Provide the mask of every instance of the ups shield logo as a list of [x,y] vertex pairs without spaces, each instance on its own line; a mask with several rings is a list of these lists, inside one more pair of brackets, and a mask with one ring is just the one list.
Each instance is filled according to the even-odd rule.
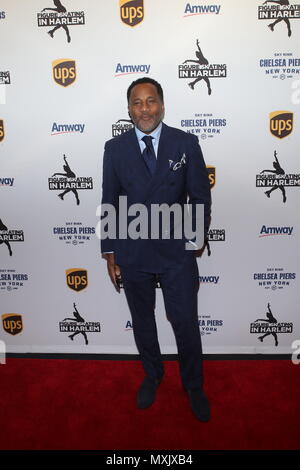
[[16,335],[22,332],[23,328],[22,316],[19,314],[12,313],[10,314],[3,314],[2,316],[3,330],[12,335]]
[[288,111],[276,111],[269,114],[270,118],[270,132],[276,137],[280,139],[287,137],[292,132],[293,128],[293,113]]
[[4,130],[4,121],[2,120],[0,120],[0,142],[4,140],[4,135],[5,137]]
[[73,290],[77,291],[77,292],[81,291],[87,287],[88,283],[88,277],[87,270],[80,268],[76,268],[74,269],[70,269],[66,270],[66,277],[67,285]]
[[144,7],[143,0],[119,0],[120,8],[120,13],[122,22],[129,26],[133,27],[142,22],[144,18]]
[[64,87],[71,85],[76,79],[76,64],[74,60],[70,59],[59,59],[52,62],[53,70],[53,77],[56,83]]
[[212,166],[208,166],[205,168],[207,168],[208,176],[211,190],[215,185],[216,179],[216,167]]

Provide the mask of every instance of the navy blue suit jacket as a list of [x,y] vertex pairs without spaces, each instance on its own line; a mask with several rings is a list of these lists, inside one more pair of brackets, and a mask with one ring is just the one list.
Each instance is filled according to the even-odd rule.
[[[204,223],[206,232],[209,226],[211,201],[210,188],[207,171],[200,147],[196,136],[168,126],[163,123],[159,142],[156,172],[152,178],[143,159],[137,137],[134,129],[127,132],[106,142],[103,165],[103,185],[102,204],[107,203],[112,204],[118,213],[119,196],[127,196],[128,207],[132,204],[141,203],[150,208],[152,204],[166,204],[171,205],[175,203],[184,204],[204,204]],[[123,266],[132,266],[136,269],[158,273],[180,261],[186,253],[185,244],[187,240],[183,237],[182,239],[160,239],[156,240],[146,239],[101,239],[101,252],[114,252],[116,264]],[[173,168],[177,162],[181,162],[184,155],[184,162],[175,172]]]

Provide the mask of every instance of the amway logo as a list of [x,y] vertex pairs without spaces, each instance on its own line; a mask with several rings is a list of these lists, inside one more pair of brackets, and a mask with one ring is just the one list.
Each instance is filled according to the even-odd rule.
[[221,6],[222,5],[192,5],[189,3],[187,3],[184,13],[185,13],[184,17],[188,16],[206,14],[219,14]]
[[50,135],[55,135],[64,133],[68,133],[77,132],[82,133],[84,132],[85,124],[58,124],[54,122],[52,128],[52,134]]
[[126,75],[124,74],[142,73],[146,73],[148,74],[150,70],[150,64],[148,65],[144,64],[138,65],[123,65],[119,63],[118,62],[115,72],[115,76]]
[[0,186],[13,186],[14,180],[14,178],[0,178]]
[[293,230],[293,227],[266,227],[264,224],[261,229],[259,237],[262,237],[276,235],[291,235]]
[[217,284],[219,280],[219,276],[199,276],[199,279],[200,283],[211,284]]

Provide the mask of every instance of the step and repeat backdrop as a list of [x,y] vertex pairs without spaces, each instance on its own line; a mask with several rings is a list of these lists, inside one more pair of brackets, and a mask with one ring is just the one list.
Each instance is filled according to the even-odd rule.
[[[152,77],[161,83],[165,93],[165,123],[198,136],[208,168],[213,200],[209,245],[198,262],[200,275],[199,324],[205,353],[291,353],[294,340],[300,339],[299,291],[300,193],[299,129],[300,121],[300,1],[215,0],[85,0],[1,0],[0,5],[0,308],[0,338],[8,352],[99,353],[137,353],[133,337],[131,320],[124,293],[116,293],[107,275],[106,263],[100,256],[99,227],[104,142],[132,128],[127,111],[126,91],[131,81],[144,76]],[[157,285],[156,316],[162,353],[177,353],[173,333],[165,314],[161,290]]]

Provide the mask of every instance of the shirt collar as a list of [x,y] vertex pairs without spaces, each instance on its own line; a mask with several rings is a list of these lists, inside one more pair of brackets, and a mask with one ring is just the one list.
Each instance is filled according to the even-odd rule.
[[155,140],[159,140],[162,128],[162,122],[160,122],[160,123],[150,134],[146,134],[141,131],[135,126],[135,130],[139,143],[145,135],[152,136]]

